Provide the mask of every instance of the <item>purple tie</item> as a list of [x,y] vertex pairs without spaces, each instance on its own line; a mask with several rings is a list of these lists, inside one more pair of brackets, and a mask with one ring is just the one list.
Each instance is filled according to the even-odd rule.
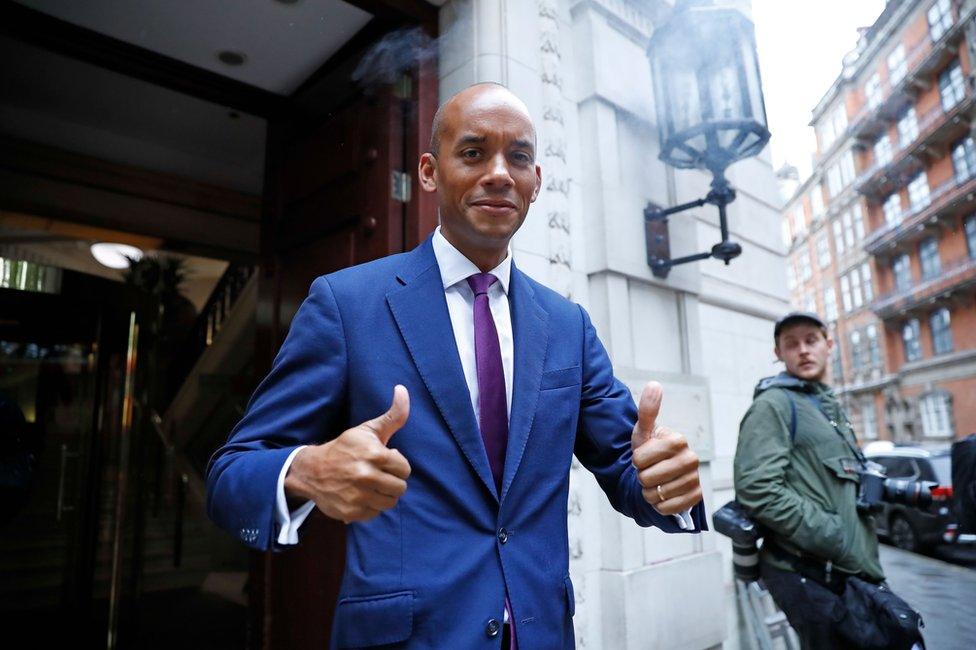
[[498,336],[489,306],[488,288],[497,281],[496,277],[487,273],[471,275],[467,280],[474,294],[474,324],[476,365],[479,394],[479,425],[489,463],[499,496],[501,491],[508,432],[507,400],[505,382]]
[[[488,288],[497,281],[496,277],[487,273],[479,273],[466,278],[474,294],[474,325],[476,366],[479,391],[479,424],[490,467],[500,498],[508,434],[507,395],[499,341],[493,318],[489,307]],[[511,636],[509,650],[517,650],[514,621],[507,596],[504,603],[509,616]]]

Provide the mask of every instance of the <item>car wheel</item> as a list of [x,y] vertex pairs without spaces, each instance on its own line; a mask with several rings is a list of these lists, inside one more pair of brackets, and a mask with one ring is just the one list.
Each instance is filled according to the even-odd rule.
[[889,537],[893,545],[901,549],[908,551],[915,552],[919,551],[919,546],[918,537],[912,525],[902,515],[895,515],[892,519],[889,528]]

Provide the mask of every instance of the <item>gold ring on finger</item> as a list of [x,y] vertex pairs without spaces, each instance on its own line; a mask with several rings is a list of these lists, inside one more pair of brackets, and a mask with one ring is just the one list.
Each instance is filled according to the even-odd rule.
[[657,493],[662,503],[666,498],[661,485],[656,486]]

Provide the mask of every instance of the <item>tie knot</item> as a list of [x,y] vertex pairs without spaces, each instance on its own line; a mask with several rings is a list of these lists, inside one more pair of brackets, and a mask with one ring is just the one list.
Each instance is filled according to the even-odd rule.
[[496,282],[497,278],[493,275],[489,273],[480,273],[478,274],[473,274],[467,278],[467,282],[476,296],[486,294],[490,286]]

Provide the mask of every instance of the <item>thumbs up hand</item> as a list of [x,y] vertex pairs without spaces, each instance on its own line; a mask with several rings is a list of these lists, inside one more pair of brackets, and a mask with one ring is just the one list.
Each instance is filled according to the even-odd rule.
[[409,396],[405,387],[398,385],[394,389],[393,399],[390,409],[381,415],[345,431],[332,441],[319,445],[305,447],[295,457],[285,478],[284,486],[286,495],[290,498],[314,501],[319,509],[328,516],[346,523],[371,519],[384,511],[394,507],[407,488],[406,480],[411,470],[408,461],[398,450],[388,448],[389,441],[406,422],[409,415]]
[[695,505],[703,498],[698,471],[699,458],[690,448],[685,437],[657,423],[664,390],[658,382],[649,382],[643,389],[638,407],[638,420],[633,429],[632,438],[633,463],[637,471],[644,499],[663,515],[679,514]]

